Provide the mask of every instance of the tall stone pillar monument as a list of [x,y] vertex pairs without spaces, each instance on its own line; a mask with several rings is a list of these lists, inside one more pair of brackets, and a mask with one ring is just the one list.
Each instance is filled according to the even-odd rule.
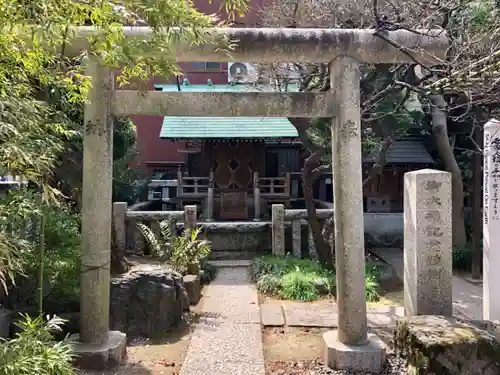
[[499,271],[500,263],[500,121],[493,119],[485,124],[484,129],[484,154],[483,177],[483,286],[483,319],[492,321],[496,320],[500,320],[500,275]]
[[438,315],[451,316],[453,308],[452,291],[452,186],[451,173],[442,171],[426,169],[405,173],[404,178],[404,304],[406,316],[421,315]]

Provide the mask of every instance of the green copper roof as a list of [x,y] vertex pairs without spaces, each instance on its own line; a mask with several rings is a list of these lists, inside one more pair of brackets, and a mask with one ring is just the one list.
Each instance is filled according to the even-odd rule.
[[258,139],[281,138],[294,138],[299,137],[295,128],[286,118],[258,117],[165,117],[163,123],[160,134],[160,138],[165,139],[224,139],[228,138],[239,139]]
[[[178,117],[170,116],[164,118],[160,134],[160,138],[165,139],[253,139],[294,138],[299,137],[295,128],[286,118],[264,117],[192,117],[188,116]],[[250,85],[215,85],[211,84],[203,85],[191,85],[185,81],[180,85],[181,91],[200,92],[227,92],[258,91]],[[163,91],[178,91],[177,84],[169,85],[157,85],[157,88]]]
[[[207,80],[207,84],[190,84],[188,80],[184,78],[184,81],[180,83],[180,91],[183,92],[258,92],[262,91],[266,92],[273,91],[271,88],[267,89],[263,87],[256,88],[255,86],[246,84],[233,84],[221,85],[213,84],[211,80]],[[154,86],[159,90],[171,92],[174,91],[178,91],[179,88],[177,84],[159,84]],[[297,85],[293,84],[289,84],[286,91],[292,91],[294,92],[299,91]]]

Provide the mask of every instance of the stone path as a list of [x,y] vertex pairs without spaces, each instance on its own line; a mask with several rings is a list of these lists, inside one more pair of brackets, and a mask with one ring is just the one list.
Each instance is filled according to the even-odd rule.
[[258,297],[248,275],[248,267],[240,267],[234,266],[230,268],[223,267],[219,269],[217,277],[204,291],[204,300],[200,320],[196,325],[186,357],[179,375],[204,375],[208,374],[227,375],[264,375],[264,363]]
[[[475,285],[459,277],[454,276],[452,281],[453,295],[453,306],[456,313],[472,319],[482,319],[482,285]],[[403,250],[399,248],[385,248],[381,249],[372,249],[371,251],[380,258],[392,266],[400,279],[403,279],[404,269]]]

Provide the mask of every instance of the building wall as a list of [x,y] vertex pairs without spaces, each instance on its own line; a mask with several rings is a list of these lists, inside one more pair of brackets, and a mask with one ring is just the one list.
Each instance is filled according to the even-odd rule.
[[[163,120],[162,116],[134,116],[133,120],[137,130],[137,139],[139,155],[135,164],[151,177],[151,173],[154,168],[168,167],[172,169],[185,162],[185,154],[178,151],[184,149],[184,142],[174,142],[167,140],[161,140],[159,136]],[[218,68],[212,65],[201,69],[199,64],[179,63],[184,75],[181,79],[187,78],[191,84],[206,84],[209,78],[215,84],[227,84],[227,64],[219,64]],[[258,27],[261,9],[271,0],[250,0],[249,11],[243,18],[237,18],[234,23],[234,27]],[[216,0],[209,2],[205,0],[195,0],[194,3],[199,10],[207,14],[218,14],[221,19],[227,19],[226,15],[220,10],[222,1]],[[156,84],[176,83],[175,77],[153,77],[148,81],[137,85],[154,91]]]

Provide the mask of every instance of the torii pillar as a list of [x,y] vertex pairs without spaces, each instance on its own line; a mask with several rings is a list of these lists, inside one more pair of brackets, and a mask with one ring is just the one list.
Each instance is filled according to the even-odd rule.
[[111,102],[113,93],[114,77],[111,71],[100,63],[99,59],[93,57],[85,61],[86,73],[92,81],[84,111],[83,168],[81,252],[80,301],[80,333],[72,336],[77,365],[86,369],[102,369],[119,365],[126,358],[126,336],[123,332],[109,330],[110,282],[110,258],[112,218],[113,137],[113,120],[111,114]]
[[357,60],[348,56],[342,56],[334,59],[330,64],[330,72],[331,88],[335,94],[336,114],[332,123],[332,164],[333,174],[336,275],[336,283],[338,314],[338,330],[328,331],[323,336],[325,347],[325,361],[329,367],[340,370],[371,372],[379,372],[386,362],[386,345],[377,335],[367,333],[365,278],[364,221],[362,187],[362,161],[360,105],[360,66]]

